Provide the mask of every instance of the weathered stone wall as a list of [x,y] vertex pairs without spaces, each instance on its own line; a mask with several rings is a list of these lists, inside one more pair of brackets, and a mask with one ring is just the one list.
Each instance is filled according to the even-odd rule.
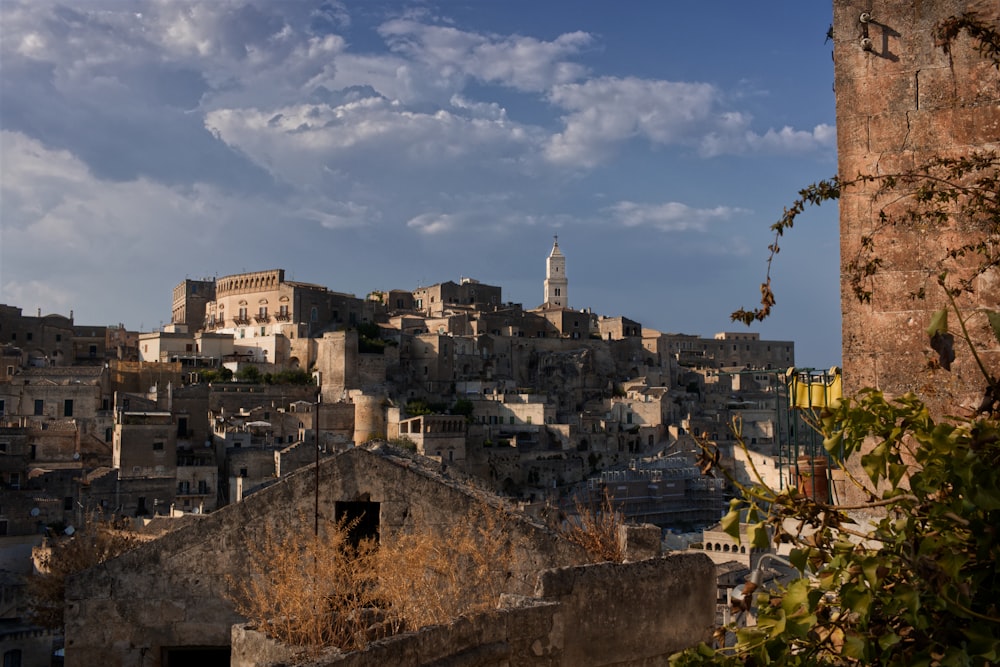
[[554,569],[540,573],[534,597],[504,596],[500,610],[461,618],[449,624],[375,642],[364,651],[303,659],[292,651],[240,626],[233,629],[232,667],[276,667],[283,664],[304,667],[416,667],[435,663],[473,667],[597,667],[601,666],[632,667],[666,665],[670,654],[711,638],[715,609],[715,568],[703,554],[682,554],[621,565],[610,563]]
[[[230,627],[241,620],[226,597],[227,577],[240,577],[248,568],[247,545],[260,538],[269,526],[277,531],[312,530],[316,493],[314,469],[311,465],[252,495],[239,504],[227,506],[197,522],[70,579],[67,590],[66,633],[66,665],[138,665],[158,667],[162,648],[186,646],[225,647],[230,643]],[[388,448],[377,451],[356,448],[320,462],[318,511],[323,519],[333,521],[336,501],[380,502],[379,539],[389,540],[418,521],[423,528],[445,530],[457,518],[482,502],[496,502],[466,484],[440,476],[419,459]],[[535,572],[559,565],[583,562],[584,556],[580,549],[526,519],[513,523],[512,530],[524,538],[523,569],[514,572],[509,592],[530,594]]]
[[[980,148],[998,148],[1000,135],[1000,76],[992,63],[974,50],[974,43],[964,34],[953,44],[950,56],[935,43],[934,28],[944,18],[973,10],[995,27],[1000,19],[1000,5],[994,0],[835,0],[833,25],[839,164],[839,174],[848,179],[860,174],[896,174],[938,155],[959,156]],[[863,386],[877,387],[894,396],[911,390],[923,396],[939,412],[955,413],[979,403],[984,383],[970,356],[956,341],[956,360],[951,372],[927,370],[930,351],[926,331],[932,312],[946,306],[946,297],[936,283],[939,259],[951,248],[982,232],[959,221],[946,227],[905,224],[881,229],[874,234],[875,252],[884,261],[873,281],[871,303],[858,303],[844,272],[842,282],[844,390],[850,395]],[[863,238],[878,228],[880,204],[871,202],[871,189],[853,188],[843,191],[840,203],[842,264],[857,257]],[[960,303],[968,314],[978,307],[997,309],[1000,304],[1000,279],[996,274],[978,279],[975,294],[963,296]],[[992,370],[1000,369],[1000,349],[980,325],[973,328]],[[911,300],[910,293],[925,287],[927,299]],[[867,31],[872,50],[865,50],[861,41]],[[871,12],[871,22],[861,23],[861,13]]]

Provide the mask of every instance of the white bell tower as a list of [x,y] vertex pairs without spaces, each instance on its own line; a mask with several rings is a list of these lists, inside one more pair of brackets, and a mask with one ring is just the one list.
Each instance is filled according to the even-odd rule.
[[559,249],[558,236],[555,236],[553,246],[546,263],[546,277],[544,283],[545,300],[543,306],[565,308],[569,308],[568,295],[568,280],[566,274],[566,259]]

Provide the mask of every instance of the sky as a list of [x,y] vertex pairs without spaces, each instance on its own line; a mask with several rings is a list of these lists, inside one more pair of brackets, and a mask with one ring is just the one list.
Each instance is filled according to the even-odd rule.
[[[542,303],[546,260],[556,234],[566,260],[570,306],[613,317],[624,316],[661,331],[705,336],[748,329],[728,319],[733,310],[757,305],[773,233],[768,230],[804,186],[837,173],[830,3],[781,0],[763,3],[578,0],[199,0],[0,0],[0,303],[21,307],[26,315],[71,312],[77,324],[123,324],[131,330],[152,331],[170,322],[172,288],[183,280],[283,268],[288,278],[362,296],[374,290],[409,289],[468,277],[503,288],[503,299],[532,308]],[[822,368],[840,364],[839,243],[836,205],[805,213],[785,236],[771,273],[777,301],[772,318],[750,328],[766,339],[795,341],[797,365]]]

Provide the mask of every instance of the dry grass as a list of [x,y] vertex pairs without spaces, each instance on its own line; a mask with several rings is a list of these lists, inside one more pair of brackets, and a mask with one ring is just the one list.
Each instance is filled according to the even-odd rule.
[[600,506],[596,509],[590,505],[581,502],[579,498],[574,503],[575,515],[568,516],[557,528],[563,537],[585,549],[591,556],[594,562],[623,562],[625,555],[618,538],[619,528],[625,524],[622,515],[615,510],[611,496],[605,491]]
[[310,531],[289,531],[280,536],[269,526],[259,541],[247,542],[252,567],[243,579],[230,579],[231,597],[239,613],[245,616],[261,631],[271,637],[291,645],[315,647],[335,646],[348,651],[365,646],[365,632],[369,619],[364,610],[373,607],[375,583],[375,547],[371,541],[363,541],[356,547],[347,539],[350,526],[342,522],[322,524],[319,536]]
[[415,629],[429,625],[444,623],[461,615],[496,607],[500,594],[505,591],[515,567],[518,545],[512,536],[507,515],[497,509],[482,506],[471,511],[435,535],[420,526],[413,533],[401,536],[391,545],[379,550],[379,575],[380,593],[388,604],[397,629]]
[[510,577],[518,544],[511,538],[507,517],[499,510],[483,507],[438,530],[416,523],[413,531],[380,548],[370,541],[354,548],[347,537],[350,526],[327,524],[319,536],[294,530],[281,537],[269,529],[259,541],[248,544],[251,566],[244,579],[230,581],[230,594],[238,612],[268,636],[292,645],[316,649],[333,646],[346,650],[361,649],[370,641],[390,633],[444,623],[466,613],[494,608]]

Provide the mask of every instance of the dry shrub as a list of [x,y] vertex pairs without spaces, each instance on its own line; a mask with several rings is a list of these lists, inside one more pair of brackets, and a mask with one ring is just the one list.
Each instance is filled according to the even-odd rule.
[[248,541],[250,569],[241,579],[230,578],[230,597],[237,611],[268,636],[291,645],[319,648],[333,646],[347,650],[362,648],[366,642],[365,634],[372,616],[364,610],[374,607],[375,577],[375,544],[367,539],[354,546],[349,539],[350,524],[326,522],[317,536],[311,531],[288,530],[281,535],[270,525],[258,541]]
[[520,544],[510,527],[510,517],[503,510],[483,505],[472,510],[435,534],[418,524],[411,533],[398,536],[394,543],[379,550],[379,578],[380,594],[389,607],[396,629],[417,629],[424,626],[445,623],[463,614],[496,608],[500,594],[505,591],[513,575]]
[[140,545],[144,540],[133,531],[127,518],[106,520],[88,516],[82,527],[78,528],[72,537],[60,538],[49,542],[36,552],[36,560],[39,571],[28,579],[27,586],[30,619],[35,623],[44,627],[62,630],[64,623],[65,595],[66,579],[70,576],[122,554]]
[[593,562],[624,562],[624,553],[618,538],[619,530],[625,523],[621,514],[615,510],[612,499],[605,489],[600,507],[595,508],[577,498],[574,503],[575,514],[569,516],[558,526],[558,530],[563,537],[585,549],[592,558]]
[[280,536],[270,527],[258,541],[248,542],[250,566],[245,579],[230,579],[230,596],[239,612],[266,635],[291,645],[318,648],[333,646],[346,650],[361,649],[372,640],[390,633],[447,622],[463,614],[495,607],[510,577],[519,543],[509,531],[509,519],[499,510],[483,507],[469,513],[447,527],[434,532],[429,525],[415,524],[413,531],[380,548],[369,540],[353,547],[348,536],[351,526],[343,523],[325,525],[319,536],[294,530]]

